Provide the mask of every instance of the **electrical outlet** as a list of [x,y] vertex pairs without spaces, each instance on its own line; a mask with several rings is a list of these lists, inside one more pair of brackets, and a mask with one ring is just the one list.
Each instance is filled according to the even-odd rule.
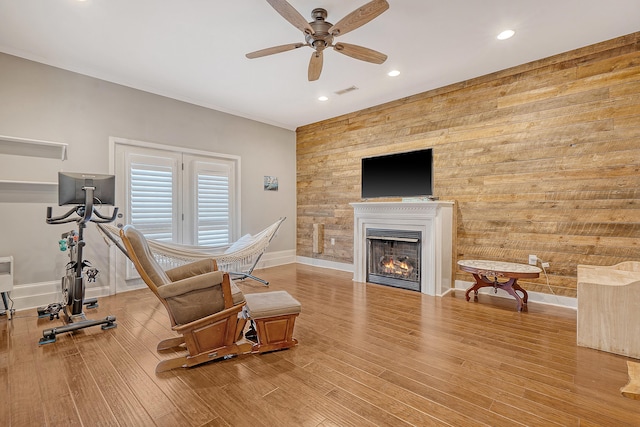
[[548,268],[550,267],[550,263],[548,262],[542,262],[541,265],[543,268]]
[[530,254],[528,259],[528,263],[531,265],[537,265],[537,263],[538,259],[536,255],[532,255]]
[[335,245],[335,238],[331,238],[330,241],[330,242],[332,246]]

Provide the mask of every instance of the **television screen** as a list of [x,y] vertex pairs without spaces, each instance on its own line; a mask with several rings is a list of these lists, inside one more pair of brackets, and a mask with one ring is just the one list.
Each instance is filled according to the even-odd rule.
[[362,199],[386,197],[424,197],[433,195],[432,180],[432,148],[409,152],[399,153],[362,159],[361,179]]
[[58,189],[59,205],[85,205],[85,192],[84,187],[94,187],[93,200],[93,204],[111,205],[115,205],[115,175],[88,174],[78,173],[58,172]]

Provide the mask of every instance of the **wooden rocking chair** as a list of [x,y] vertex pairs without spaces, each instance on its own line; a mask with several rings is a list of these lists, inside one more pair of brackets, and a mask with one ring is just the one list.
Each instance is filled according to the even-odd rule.
[[230,281],[229,274],[217,270],[217,262],[212,259],[204,259],[169,270],[164,271],[157,262],[151,252],[144,236],[132,226],[125,226],[120,232],[120,236],[130,258],[142,279],[160,300],[167,310],[173,330],[181,336],[162,340],[157,347],[158,351],[166,350],[181,346],[186,347],[188,355],[162,361],[155,367],[157,373],[180,367],[189,367],[223,357],[250,352],[253,344],[241,338],[247,320],[241,315],[246,300],[240,290]]

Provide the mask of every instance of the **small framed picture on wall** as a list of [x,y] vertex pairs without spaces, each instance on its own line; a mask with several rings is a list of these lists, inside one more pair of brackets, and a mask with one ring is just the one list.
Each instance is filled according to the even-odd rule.
[[264,191],[278,191],[278,178],[274,176],[264,176]]

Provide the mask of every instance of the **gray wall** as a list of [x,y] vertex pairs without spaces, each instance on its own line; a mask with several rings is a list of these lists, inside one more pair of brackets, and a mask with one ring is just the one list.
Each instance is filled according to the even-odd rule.
[[[69,143],[69,157],[67,161],[26,157],[0,153],[0,180],[57,181],[57,171],[109,173],[109,136],[241,156],[242,208],[242,234],[256,232],[283,216],[288,218],[268,251],[295,251],[295,132],[141,91],[0,53],[0,135]],[[0,256],[14,255],[15,286],[58,280],[68,259],[57,247],[61,233],[71,230],[73,225],[46,225],[45,220],[46,206],[57,206],[57,197],[53,191],[32,195],[28,202],[13,200],[0,187]],[[108,285],[107,248],[92,224],[87,233],[88,245],[87,258],[101,270],[98,286]],[[262,186],[265,174],[279,177],[279,192],[264,192]],[[54,207],[55,214],[64,212],[65,207]]]

